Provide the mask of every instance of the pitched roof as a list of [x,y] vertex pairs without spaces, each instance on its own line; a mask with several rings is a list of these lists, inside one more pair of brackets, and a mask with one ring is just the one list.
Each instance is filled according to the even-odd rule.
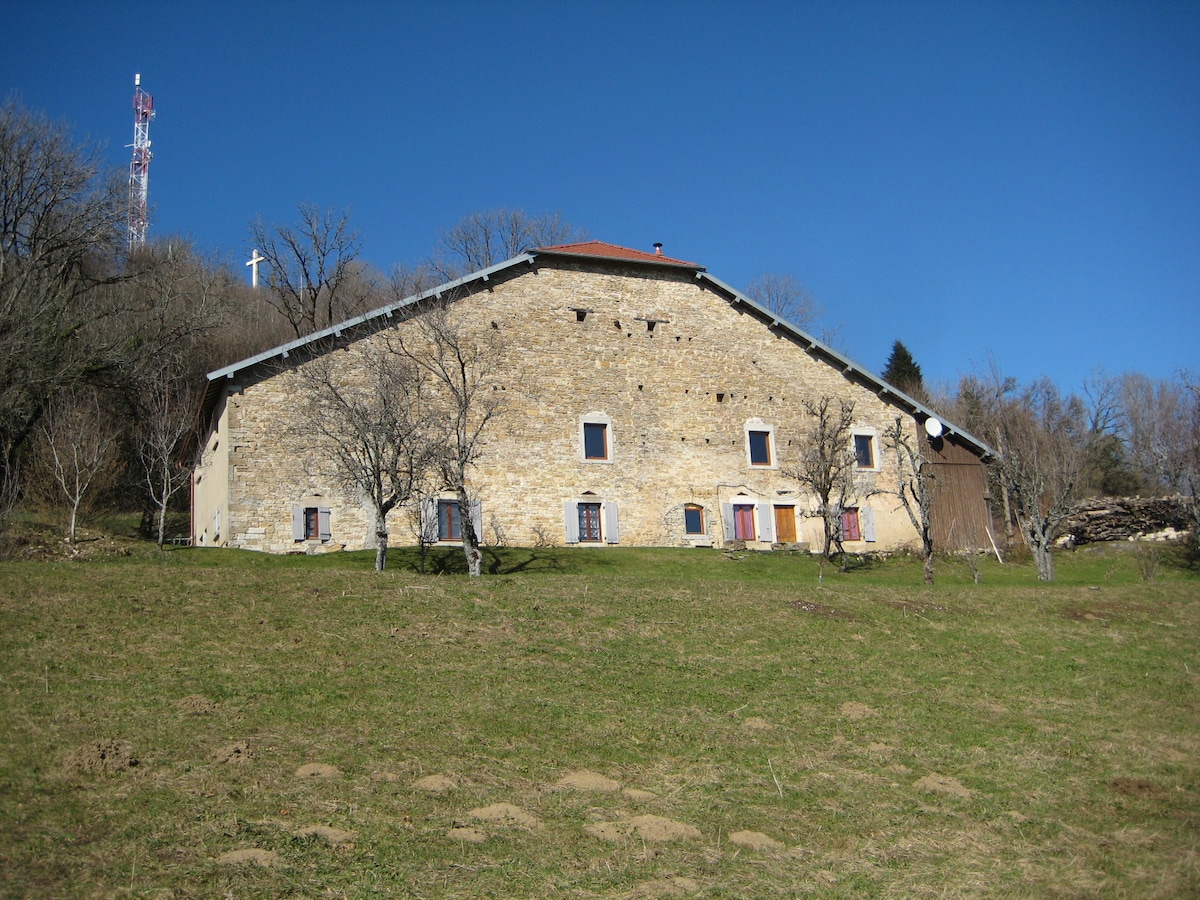
[[528,252],[539,254],[551,254],[596,257],[685,267],[702,271],[706,268],[696,263],[676,259],[662,255],[660,245],[656,245],[657,252],[650,253],[599,241],[586,241],[575,243],[537,248]]
[[[208,384],[202,404],[201,417],[206,421],[215,405],[220,381],[268,360],[287,358],[290,352],[385,318],[391,318],[395,312],[477,282],[487,282],[494,276],[525,264],[536,266],[538,257],[549,256],[607,259],[670,266],[693,271],[698,282],[708,284],[725,295],[732,305],[751,309],[772,329],[777,329],[799,341],[808,353],[822,359],[849,378],[856,378],[865,383],[881,398],[886,398],[921,421],[931,418],[942,419],[935,411],[886,382],[877,375],[854,362],[833,348],[772,313],[758,302],[708,273],[705,266],[599,241],[587,241],[529,250],[512,258],[322,330],[300,338],[207,374]],[[948,434],[958,435],[985,457],[993,455],[991,448],[985,443],[952,423],[941,420]]]

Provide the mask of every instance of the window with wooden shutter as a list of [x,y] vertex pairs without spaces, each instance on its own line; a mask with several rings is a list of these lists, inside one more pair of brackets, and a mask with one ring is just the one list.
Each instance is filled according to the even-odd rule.
[[876,542],[876,532],[874,512],[873,508],[869,507],[862,507],[859,511],[862,535],[863,540],[867,542]]
[[734,540],[755,541],[755,506],[751,504],[735,504],[733,505],[734,533]]
[[470,517],[471,525],[477,541],[482,542],[483,530],[482,507],[481,501],[473,499],[470,503]]
[[564,525],[565,543],[570,544],[577,544],[579,541],[579,528],[577,508],[577,503],[571,499],[564,502]]
[[619,528],[618,507],[616,503],[610,501],[603,504],[604,524],[604,536],[607,543],[612,544],[619,543]]
[[856,541],[861,540],[861,533],[859,515],[859,509],[856,507],[851,507],[843,510],[841,518],[841,539],[845,541]]
[[462,539],[460,518],[457,500],[438,500],[437,504],[438,522],[438,539],[442,541],[458,541]]
[[597,502],[586,502],[576,504],[578,524],[578,541],[583,542],[601,542],[601,504]]
[[770,504],[764,503],[756,505],[757,521],[757,530],[758,540],[766,542],[774,542],[774,517],[773,508]]

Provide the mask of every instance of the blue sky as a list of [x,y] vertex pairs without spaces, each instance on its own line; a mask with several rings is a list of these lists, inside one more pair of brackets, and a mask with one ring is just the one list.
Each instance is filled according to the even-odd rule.
[[238,263],[247,258],[249,221],[292,222],[300,202],[347,209],[364,237],[364,258],[383,269],[427,254],[439,234],[470,212],[502,207],[560,214],[598,239],[648,250],[655,241],[739,288],[762,271],[793,273],[816,295],[844,353],[878,373],[895,339],[904,340],[931,382],[949,383],[994,361],[1022,382],[1045,374],[1074,391],[1098,368],[1167,377],[1200,363],[1200,2],[710,2],[110,3],[46,1],[9,5],[0,32],[0,90],[106,144],[113,165],[128,169],[134,72],[156,101],[150,176],[151,238],[180,233]]

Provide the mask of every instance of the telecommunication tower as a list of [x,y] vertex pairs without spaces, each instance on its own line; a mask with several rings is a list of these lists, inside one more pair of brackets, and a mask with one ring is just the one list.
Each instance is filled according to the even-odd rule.
[[148,221],[148,176],[151,157],[149,133],[149,125],[155,114],[153,97],[142,90],[140,83],[140,74],[135,74],[135,93],[133,98],[134,118],[134,136],[132,161],[130,166],[128,242],[130,251],[144,246]]

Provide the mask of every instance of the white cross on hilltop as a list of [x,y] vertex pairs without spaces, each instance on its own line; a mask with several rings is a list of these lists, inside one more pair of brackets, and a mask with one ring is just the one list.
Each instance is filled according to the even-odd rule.
[[255,248],[252,253],[251,259],[244,264],[252,268],[252,288],[258,288],[259,264],[267,259],[259,254],[259,250]]

